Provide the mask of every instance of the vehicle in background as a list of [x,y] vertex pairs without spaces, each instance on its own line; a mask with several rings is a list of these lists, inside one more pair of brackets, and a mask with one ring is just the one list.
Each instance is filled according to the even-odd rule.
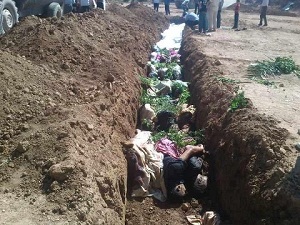
[[14,26],[18,22],[19,18],[25,17],[31,15],[39,15],[45,17],[56,17],[60,18],[63,14],[64,0],[0,0],[0,35],[6,32]]

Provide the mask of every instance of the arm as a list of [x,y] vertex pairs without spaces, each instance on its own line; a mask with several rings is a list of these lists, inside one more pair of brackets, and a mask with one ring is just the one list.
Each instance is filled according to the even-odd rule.
[[205,151],[203,145],[194,146],[190,145],[188,145],[184,148],[186,149],[182,155],[179,157],[183,160],[186,161],[193,156],[198,154],[200,153],[204,153]]

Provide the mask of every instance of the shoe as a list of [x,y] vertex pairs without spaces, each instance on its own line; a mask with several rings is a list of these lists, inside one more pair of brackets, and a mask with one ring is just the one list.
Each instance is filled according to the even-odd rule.
[[262,26],[262,24],[258,24],[258,26]]
[[237,27],[232,27],[232,29],[237,29]]
[[265,26],[269,26],[266,24],[262,25]]

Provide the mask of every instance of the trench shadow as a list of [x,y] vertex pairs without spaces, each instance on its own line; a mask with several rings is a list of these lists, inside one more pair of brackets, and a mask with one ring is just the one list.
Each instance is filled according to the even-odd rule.
[[176,25],[180,24],[185,23],[185,19],[183,17],[179,16],[171,16],[169,20],[171,24],[172,23],[175,23]]

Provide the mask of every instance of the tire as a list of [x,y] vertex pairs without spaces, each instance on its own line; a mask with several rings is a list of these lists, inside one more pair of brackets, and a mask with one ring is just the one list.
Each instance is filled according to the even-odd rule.
[[54,17],[61,18],[63,14],[63,11],[59,3],[54,2],[52,3],[48,6],[47,13],[47,17]]
[[14,1],[12,0],[4,0],[0,1],[0,34],[3,34],[9,31],[18,21],[18,15],[16,6]]

